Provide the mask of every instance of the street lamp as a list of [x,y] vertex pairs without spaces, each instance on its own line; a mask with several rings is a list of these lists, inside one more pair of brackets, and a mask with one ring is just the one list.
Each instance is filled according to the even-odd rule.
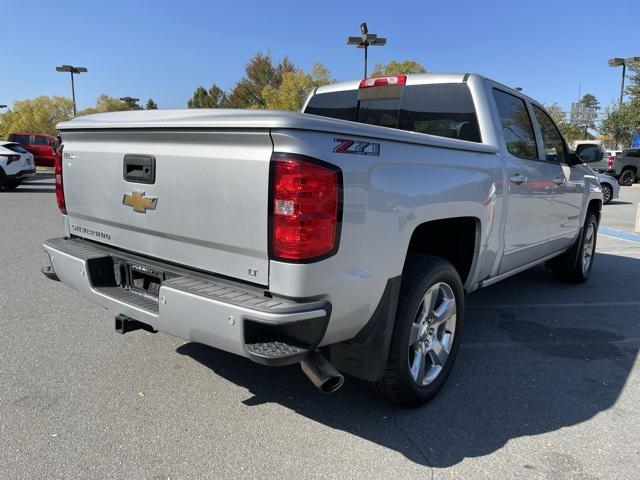
[[609,59],[607,64],[611,67],[616,67],[621,66],[623,67],[622,72],[622,76],[620,96],[620,104],[622,104],[623,98],[625,77],[626,73],[626,65],[629,63],[640,62],[640,56],[635,56],[633,57],[621,58],[617,57]]
[[76,102],[75,97],[74,78],[74,74],[78,74],[82,73],[87,72],[87,68],[83,67],[77,67],[69,65],[64,65],[56,67],[56,71],[61,72],[69,72],[71,77],[72,92],[73,102],[73,106],[74,118],[76,115]]
[[139,100],[139,98],[129,97],[131,96],[125,96],[127,97],[122,97],[118,100],[120,100],[127,104],[127,106],[132,107],[136,106],[135,105]]
[[347,45],[355,45],[359,48],[364,48],[364,77],[367,78],[367,54],[369,46],[384,46],[386,43],[386,38],[378,38],[376,34],[369,34],[367,25],[364,21],[360,26],[362,36],[349,36],[347,40]]

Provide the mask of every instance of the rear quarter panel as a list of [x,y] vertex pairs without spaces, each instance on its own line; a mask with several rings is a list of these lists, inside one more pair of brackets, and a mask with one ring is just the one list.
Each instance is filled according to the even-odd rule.
[[330,344],[353,337],[371,316],[378,304],[388,280],[401,274],[412,234],[418,225],[432,220],[457,217],[476,217],[479,227],[474,265],[465,286],[469,289],[496,269],[500,246],[498,230],[504,207],[502,162],[498,154],[458,150],[362,137],[347,137],[381,144],[379,156],[336,153],[332,150],[339,144],[333,139],[345,136],[338,134],[316,132],[273,130],[274,151],[303,154],[336,164],[342,169],[344,182],[343,217],[339,249],[333,257],[311,264],[294,264],[270,260],[270,289],[273,293],[295,297],[303,297],[326,294],[333,305],[332,318],[323,344]]

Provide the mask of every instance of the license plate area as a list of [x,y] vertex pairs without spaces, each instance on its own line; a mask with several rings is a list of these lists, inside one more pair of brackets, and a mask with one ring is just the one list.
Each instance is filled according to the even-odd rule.
[[159,289],[166,276],[164,272],[147,266],[135,263],[127,263],[128,288],[130,292],[158,302]]

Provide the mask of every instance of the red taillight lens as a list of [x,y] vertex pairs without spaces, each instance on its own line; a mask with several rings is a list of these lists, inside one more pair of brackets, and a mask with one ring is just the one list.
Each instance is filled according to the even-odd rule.
[[360,89],[380,86],[393,85],[406,85],[406,75],[398,75],[396,76],[381,77],[369,78],[365,78],[361,80],[359,87]]
[[613,168],[614,166],[615,156],[610,156],[609,155],[607,164],[608,168]]
[[56,155],[54,162],[55,188],[56,198],[58,206],[62,214],[67,214],[65,199],[64,194],[63,180],[62,165],[62,160],[61,155]]
[[272,176],[273,181],[271,258],[295,261],[308,261],[334,253],[337,248],[341,205],[341,175],[339,169],[300,155],[286,154],[274,154]]

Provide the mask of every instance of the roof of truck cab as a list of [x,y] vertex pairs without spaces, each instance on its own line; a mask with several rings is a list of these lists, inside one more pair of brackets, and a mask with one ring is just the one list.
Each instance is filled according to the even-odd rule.
[[[522,92],[482,75],[475,73],[423,73],[419,74],[407,74],[406,85],[420,85],[431,84],[454,83],[463,83],[472,78],[479,81],[483,81],[488,80],[509,91],[527,98],[532,101],[535,101]],[[314,95],[340,91],[357,90],[361,80],[352,80],[354,81],[339,82],[318,87],[313,93]]]

